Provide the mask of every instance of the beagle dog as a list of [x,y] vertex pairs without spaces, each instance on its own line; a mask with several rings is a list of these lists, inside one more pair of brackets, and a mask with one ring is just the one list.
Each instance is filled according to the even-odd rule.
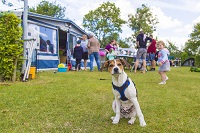
[[136,118],[136,114],[138,116],[140,124],[140,126],[146,126],[146,121],[145,123],[144,117],[140,108],[140,106],[137,97],[137,91],[133,82],[127,75],[124,70],[125,61],[122,59],[117,59],[113,60],[109,60],[104,63],[104,67],[108,69],[108,70],[112,76],[112,81],[113,91],[115,98],[112,105],[113,110],[117,116],[111,117],[113,125],[114,124],[118,124],[119,120],[124,117],[126,118],[130,118],[130,120],[128,122],[128,124],[133,124]]

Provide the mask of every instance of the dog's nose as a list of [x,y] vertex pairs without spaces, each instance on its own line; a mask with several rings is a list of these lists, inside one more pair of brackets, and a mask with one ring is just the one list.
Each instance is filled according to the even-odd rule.
[[114,68],[114,72],[118,72],[118,68],[116,68],[118,67]]

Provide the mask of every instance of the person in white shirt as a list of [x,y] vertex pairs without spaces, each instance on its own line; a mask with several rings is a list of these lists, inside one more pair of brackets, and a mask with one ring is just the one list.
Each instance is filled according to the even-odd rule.
[[87,65],[88,55],[88,50],[87,46],[88,42],[87,35],[84,34],[82,37],[81,44],[82,49],[83,47],[83,53],[82,58],[84,61],[84,70],[88,70],[86,69]]

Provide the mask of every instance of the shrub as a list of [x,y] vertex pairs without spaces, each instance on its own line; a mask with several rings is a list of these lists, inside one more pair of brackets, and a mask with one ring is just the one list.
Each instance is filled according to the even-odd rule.
[[18,59],[22,57],[23,53],[23,42],[21,38],[22,36],[22,29],[20,25],[21,23],[21,21],[15,14],[11,13],[1,13],[0,16],[0,38],[0,74],[1,80],[10,80],[15,81],[16,79],[16,72],[22,68],[16,66],[21,66],[18,64]]

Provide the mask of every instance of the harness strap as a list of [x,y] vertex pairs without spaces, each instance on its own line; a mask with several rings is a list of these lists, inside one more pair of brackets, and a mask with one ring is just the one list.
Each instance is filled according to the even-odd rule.
[[129,99],[125,96],[124,92],[129,85],[130,85],[130,82],[127,76],[127,79],[124,84],[120,87],[115,86],[112,81],[112,84],[113,88],[119,92],[120,94],[120,99],[123,101],[125,101]]

